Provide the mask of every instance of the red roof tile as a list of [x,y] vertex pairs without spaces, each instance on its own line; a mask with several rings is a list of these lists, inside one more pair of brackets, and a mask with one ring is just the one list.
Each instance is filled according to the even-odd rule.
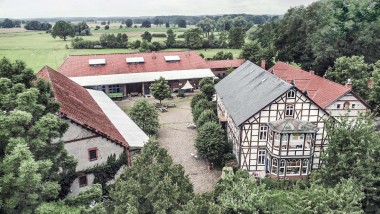
[[[70,55],[60,67],[58,71],[68,77],[91,76],[115,74],[119,74],[143,72],[172,71],[170,70],[182,70],[203,69],[208,68],[206,61],[194,51],[173,51],[171,52],[136,53],[105,54],[89,55]],[[126,58],[130,58],[133,57],[144,57],[144,64],[126,64]],[[95,66],[89,66],[89,59],[105,59],[107,65],[94,67]],[[180,62],[166,62],[163,56],[180,56]]]
[[64,117],[93,131],[111,140],[124,146],[128,147],[128,144],[122,136],[104,113],[92,97],[87,90],[63,75],[46,66],[38,72],[37,77],[42,78],[50,82],[56,101],[60,103],[60,114]]
[[309,97],[320,106],[323,108],[325,108],[331,104],[336,100],[351,90],[350,88],[344,86],[324,78],[303,70],[290,65],[283,62],[278,62],[271,68],[268,71],[279,77],[285,81],[289,83],[293,81],[295,85],[299,90],[303,91],[307,91]]
[[212,69],[221,68],[236,68],[243,64],[244,62],[244,60],[242,59],[236,59],[234,60],[214,60],[206,61],[208,68]]

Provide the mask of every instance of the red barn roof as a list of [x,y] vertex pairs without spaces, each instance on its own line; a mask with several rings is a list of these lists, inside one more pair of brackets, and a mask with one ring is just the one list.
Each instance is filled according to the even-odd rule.
[[[68,77],[93,76],[101,75],[120,74],[144,72],[170,71],[175,70],[184,70],[203,69],[208,68],[206,61],[194,51],[172,51],[170,52],[135,53],[104,54],[86,55],[70,55],[59,68],[58,71]],[[97,66],[89,66],[89,59],[105,59],[105,65]],[[129,64],[126,62],[126,58],[134,58],[136,57],[142,57],[145,62],[138,64]],[[165,60],[165,56],[178,56],[180,60],[170,62]]]
[[325,108],[331,104],[336,100],[345,94],[351,91],[351,88],[347,87],[324,78],[316,75],[312,72],[307,72],[303,70],[290,65],[283,62],[278,62],[273,66],[268,71],[279,77],[285,81],[289,83],[293,81],[295,85],[299,90],[303,91],[307,91],[309,97],[320,106],[323,108]]
[[60,103],[60,114],[64,117],[105,137],[128,148],[128,144],[92,97],[87,90],[63,75],[59,73],[47,66],[46,66],[38,72],[37,77],[42,78],[50,82],[54,96],[56,101]]
[[236,59],[234,60],[216,60],[206,61],[208,68],[212,69],[223,68],[236,68],[243,64],[244,62],[244,60],[242,59]]

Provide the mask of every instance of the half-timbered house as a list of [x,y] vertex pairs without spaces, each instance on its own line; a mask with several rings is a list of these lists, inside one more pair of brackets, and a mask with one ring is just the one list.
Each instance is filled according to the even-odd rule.
[[321,152],[328,146],[324,121],[330,117],[327,112],[305,94],[292,84],[286,82],[251,62],[247,61],[216,85],[218,116],[227,133],[228,138],[233,144],[233,151],[236,155],[240,167],[251,172],[258,177],[268,175],[274,178],[301,179],[307,177],[312,170],[319,168]]

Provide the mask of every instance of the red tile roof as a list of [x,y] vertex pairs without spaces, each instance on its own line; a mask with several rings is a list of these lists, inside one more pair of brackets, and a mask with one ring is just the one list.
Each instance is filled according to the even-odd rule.
[[107,138],[114,142],[121,144],[123,146],[128,147],[128,143],[126,141],[111,122],[92,97],[87,90],[63,75],[59,73],[47,66],[46,66],[38,72],[37,77],[42,78],[50,82],[56,101],[60,103],[60,113],[62,116]]
[[236,68],[243,64],[244,62],[244,60],[242,59],[236,59],[234,60],[214,60],[206,61],[208,68],[212,69],[221,68]]
[[320,106],[323,108],[326,108],[336,100],[351,90],[352,89],[347,87],[311,73],[282,62],[278,62],[267,71],[274,73],[273,74],[290,83],[294,81],[295,86],[300,90],[304,92],[307,91],[309,97]]
[[[70,55],[59,68],[58,71],[68,77],[91,76],[129,73],[146,72],[168,71],[175,70],[182,70],[203,69],[208,68],[206,61],[194,51],[172,51],[168,52],[138,53],[103,54],[89,55]],[[126,64],[126,58],[130,58],[133,57],[144,57],[144,64]],[[89,66],[89,59],[105,59],[107,65],[94,67],[95,66]],[[180,56],[180,62],[166,62],[163,56]]]

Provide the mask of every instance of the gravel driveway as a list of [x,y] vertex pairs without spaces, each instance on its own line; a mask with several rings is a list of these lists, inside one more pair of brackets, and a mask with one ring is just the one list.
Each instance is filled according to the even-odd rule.
[[[191,154],[196,154],[196,148],[195,150],[194,145],[196,134],[196,130],[187,128],[187,125],[192,122],[192,117],[190,103],[192,95],[187,95],[187,97],[182,99],[176,98],[172,100],[164,100],[162,104],[175,103],[176,107],[172,108],[168,108],[168,112],[159,112],[159,119],[161,127],[158,133],[158,140],[160,145],[168,150],[169,153],[172,157],[175,163],[181,164],[184,168],[186,173],[189,177],[193,185],[195,193],[202,193],[211,191],[221,175],[221,171],[217,170],[208,170],[206,161],[192,157]],[[127,109],[139,98],[131,100],[116,102],[122,109]],[[148,98],[149,103],[153,103],[154,99],[152,98]]]

